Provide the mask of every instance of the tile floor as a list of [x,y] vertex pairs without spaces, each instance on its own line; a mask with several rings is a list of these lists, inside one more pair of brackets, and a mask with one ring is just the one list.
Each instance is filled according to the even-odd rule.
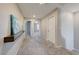
[[17,55],[72,55],[72,53],[66,49],[65,49],[61,47],[57,47],[53,44],[51,42],[44,40],[38,38],[40,37],[35,37],[31,39],[25,39],[22,46],[21,47],[18,52]]

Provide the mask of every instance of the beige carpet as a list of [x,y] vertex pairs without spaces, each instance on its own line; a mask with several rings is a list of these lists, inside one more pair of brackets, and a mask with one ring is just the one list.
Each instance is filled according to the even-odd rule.
[[55,47],[53,43],[52,45],[52,43],[45,40],[43,40],[38,38],[34,38],[32,39],[25,39],[22,46],[19,50],[17,54],[20,55],[71,55],[73,54],[69,51],[63,48]]

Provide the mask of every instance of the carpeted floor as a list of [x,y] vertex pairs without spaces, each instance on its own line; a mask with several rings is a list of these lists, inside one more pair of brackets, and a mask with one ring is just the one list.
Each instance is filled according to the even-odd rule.
[[38,38],[34,38],[32,39],[25,39],[23,43],[23,44],[19,50],[17,54],[20,55],[71,55],[73,54],[69,51],[61,47],[57,47],[53,44],[52,43],[45,40],[43,40]]

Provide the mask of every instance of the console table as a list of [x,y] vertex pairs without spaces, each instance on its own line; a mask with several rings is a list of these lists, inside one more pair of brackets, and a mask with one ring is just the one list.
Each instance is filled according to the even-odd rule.
[[12,42],[22,35],[24,31],[21,31],[16,34],[12,36],[11,35],[4,37],[4,43],[11,42]]

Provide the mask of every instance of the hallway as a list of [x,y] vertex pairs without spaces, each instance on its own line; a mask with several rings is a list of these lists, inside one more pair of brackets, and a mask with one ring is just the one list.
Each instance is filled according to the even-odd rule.
[[25,39],[23,44],[19,50],[17,54],[20,55],[72,55],[72,53],[63,48],[60,48],[53,45],[55,44],[53,44],[48,41],[40,39],[37,35],[36,37],[35,37],[31,39]]
[[0,4],[0,16],[1,14],[0,19],[1,19],[0,22],[0,54],[3,55],[17,55],[15,54],[20,55],[68,55],[77,54],[79,55],[79,26],[78,28],[79,22],[79,4],[76,4],[72,3],[74,4],[68,3],[70,4],[63,3],[65,4],[59,3],[47,3],[43,4],[37,3],[15,3],[17,4],[13,3],[15,4]]

